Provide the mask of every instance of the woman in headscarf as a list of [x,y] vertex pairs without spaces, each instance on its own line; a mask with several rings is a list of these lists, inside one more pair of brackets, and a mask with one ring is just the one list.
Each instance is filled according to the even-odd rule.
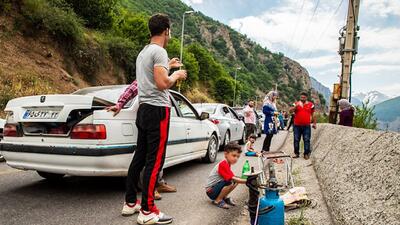
[[340,110],[340,116],[339,125],[352,127],[353,125],[353,121],[355,110],[355,109],[350,102],[346,99],[342,99],[338,101],[338,103]]
[[266,136],[264,140],[262,151],[270,151],[270,147],[273,135],[277,133],[277,125],[276,127],[277,119],[276,117],[277,113],[276,100],[279,94],[275,91],[271,91],[265,96],[263,106],[263,112],[265,115],[264,128],[264,132]]

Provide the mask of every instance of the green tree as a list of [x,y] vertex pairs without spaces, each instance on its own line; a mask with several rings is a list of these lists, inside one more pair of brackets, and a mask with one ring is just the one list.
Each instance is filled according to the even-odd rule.
[[216,99],[221,102],[223,102],[226,104],[231,104],[234,90],[234,83],[231,78],[230,80],[228,77],[221,77],[216,81],[215,85]]
[[369,101],[368,100],[365,104],[364,101],[361,106],[356,106],[356,112],[354,118],[353,126],[356,127],[360,128],[373,129],[377,129],[377,118],[376,120],[374,109],[376,107],[372,106],[373,107],[368,106]]
[[[187,69],[188,75],[187,79],[183,82],[182,81],[181,91],[186,91],[195,86],[197,81],[199,80],[199,69],[200,71],[199,65],[194,54],[188,51],[185,47],[183,50],[183,63],[184,65],[183,69]],[[169,43],[167,47],[168,54],[170,58],[174,58],[175,57],[179,58],[180,56],[180,43],[179,39],[173,38]]]
[[121,16],[116,22],[113,29],[116,35],[127,38],[134,42],[135,42],[139,45],[144,47],[149,41],[150,37],[150,32],[148,28],[148,17],[143,14],[135,14],[123,11]]
[[66,2],[70,4],[76,13],[86,21],[86,26],[91,28],[106,29],[111,28],[114,18],[114,7],[116,6],[117,0],[66,0]]

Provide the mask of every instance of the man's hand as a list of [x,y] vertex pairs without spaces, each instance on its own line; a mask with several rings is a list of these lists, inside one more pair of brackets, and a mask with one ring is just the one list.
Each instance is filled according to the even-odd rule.
[[187,76],[187,71],[185,70],[178,70],[177,72],[176,70],[173,74],[173,76],[176,76],[178,80],[186,80]]
[[316,124],[313,124],[312,127],[314,129],[318,128],[317,127]]
[[113,112],[113,116],[116,117],[114,116],[118,115],[121,110],[121,108],[120,108],[116,105],[112,106],[110,106],[106,107],[107,112],[111,112],[109,111]]
[[169,62],[169,68],[171,69],[178,68],[182,66],[183,66],[183,65],[178,58],[172,58]]

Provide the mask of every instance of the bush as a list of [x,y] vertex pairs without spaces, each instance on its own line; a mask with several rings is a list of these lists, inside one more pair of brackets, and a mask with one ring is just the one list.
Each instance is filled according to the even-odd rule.
[[72,47],[70,51],[75,63],[78,68],[80,72],[82,72],[86,80],[93,83],[96,81],[96,75],[100,69],[104,64],[106,56],[104,49],[95,42],[90,40],[86,40],[85,43],[80,44]]
[[354,118],[353,125],[354,127],[370,129],[377,129],[377,125],[378,125],[374,110],[375,107],[369,107],[368,105],[369,101],[368,100],[365,104],[364,101],[361,106],[356,106],[356,112]]
[[218,79],[215,84],[215,96],[218,102],[223,102],[230,105],[231,104],[234,91],[234,83],[232,79],[231,78],[223,77],[219,79]]
[[45,0],[24,0],[22,6],[22,13],[27,19],[30,24],[36,29],[45,29],[52,35],[61,43],[65,45],[66,44],[72,45],[83,40],[83,27],[82,22],[70,8],[66,7],[61,8],[51,4]]
[[12,4],[11,0],[1,0],[0,3],[0,13],[7,13],[11,10],[12,6]]
[[109,36],[105,41],[110,55],[115,63],[122,67],[125,71],[128,82],[130,82],[136,79],[136,59],[142,46],[138,46],[137,44],[130,40],[126,38],[119,37]]
[[117,0],[66,0],[66,2],[70,4],[74,10],[79,16],[85,20],[87,26],[91,28],[105,29],[109,29],[112,25],[114,20],[114,9],[116,5]]
[[135,42],[140,46],[144,47],[149,41],[150,37],[150,32],[148,28],[148,17],[142,14],[123,13],[123,15],[118,20],[115,25],[113,29],[116,35],[127,38],[134,42]]

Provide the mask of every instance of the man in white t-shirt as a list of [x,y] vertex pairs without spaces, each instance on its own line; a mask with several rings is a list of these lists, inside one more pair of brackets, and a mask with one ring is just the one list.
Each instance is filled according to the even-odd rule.
[[244,108],[244,120],[246,127],[246,140],[251,134],[255,134],[256,130],[256,115],[254,111],[254,102],[255,101],[251,100],[247,103],[249,104]]

